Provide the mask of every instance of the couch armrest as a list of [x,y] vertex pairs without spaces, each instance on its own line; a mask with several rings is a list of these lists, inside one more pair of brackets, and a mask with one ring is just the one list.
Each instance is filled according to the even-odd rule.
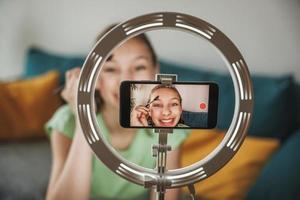
[[287,199],[291,200],[296,199],[300,199],[300,158],[299,154],[300,148],[300,129],[299,129],[285,141],[281,147],[273,156],[268,162],[262,171],[260,176],[256,182],[250,190],[247,196],[247,200],[269,200],[267,199],[278,200]]

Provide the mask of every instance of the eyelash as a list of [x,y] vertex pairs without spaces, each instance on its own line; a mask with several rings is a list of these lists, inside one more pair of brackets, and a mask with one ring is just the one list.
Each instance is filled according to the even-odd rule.
[[117,71],[113,68],[106,68],[105,67],[104,72],[114,72]]
[[118,70],[114,67],[105,67],[103,70],[104,72],[113,73],[117,71]]
[[153,104],[153,107],[161,107],[161,105],[159,104]]
[[140,66],[136,66],[135,69],[136,71],[145,70],[147,68],[143,65],[138,65]]
[[[158,104],[154,104],[151,106],[156,107],[162,107],[162,105]],[[179,104],[177,103],[172,103],[171,106],[179,106]]]
[[[113,67],[106,67],[104,70],[104,72],[114,72],[117,70]],[[138,65],[140,66],[135,67],[135,70],[138,71],[144,70],[147,68],[143,65]]]

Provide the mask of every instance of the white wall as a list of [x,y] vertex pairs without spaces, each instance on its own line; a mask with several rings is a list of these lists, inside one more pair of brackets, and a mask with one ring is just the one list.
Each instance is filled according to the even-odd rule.
[[[123,21],[148,12],[163,11],[171,11],[182,12],[193,15],[205,20],[219,28],[223,32],[237,45],[244,57],[251,71],[255,73],[275,74],[294,73],[299,82],[300,78],[300,1],[296,0],[285,1],[281,0],[265,0],[239,1],[229,0],[225,1],[209,0],[194,0],[186,1],[174,0],[154,1],[131,0],[126,1],[118,0],[102,1],[91,0],[87,1],[59,0],[25,0],[0,0],[0,80],[17,77],[23,71],[25,51],[31,45],[36,45],[52,52],[68,54],[87,54],[90,49],[94,39],[98,32],[110,22]],[[220,57],[210,45],[203,41],[180,32],[154,31],[150,36],[160,57],[178,62],[203,66],[220,70],[226,70]]]

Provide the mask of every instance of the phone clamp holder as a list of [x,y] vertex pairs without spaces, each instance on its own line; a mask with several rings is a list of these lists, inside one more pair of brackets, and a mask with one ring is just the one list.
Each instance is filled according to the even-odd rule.
[[[162,200],[164,199],[164,195],[167,187],[171,185],[171,180],[169,180],[165,177],[165,173],[167,170],[166,166],[167,162],[167,152],[171,150],[171,146],[167,144],[168,135],[169,133],[173,133],[173,129],[154,129],[154,133],[158,133],[159,135],[158,141],[158,145],[153,145],[152,147],[152,151],[153,157],[157,157],[156,166],[157,172],[159,176],[157,180],[148,182],[146,181],[144,186],[147,187],[151,187],[156,184],[157,198],[157,199]],[[163,85],[171,86],[173,82],[177,81],[177,75],[175,74],[156,74],[156,78],[155,79],[156,81],[160,81]]]

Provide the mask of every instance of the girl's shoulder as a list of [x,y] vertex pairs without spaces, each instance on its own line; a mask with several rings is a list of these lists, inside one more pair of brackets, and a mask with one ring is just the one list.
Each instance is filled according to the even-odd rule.
[[74,133],[75,129],[75,117],[73,112],[67,103],[58,108],[51,118],[45,125],[45,130],[48,136],[50,137],[52,132],[54,129],[65,135],[70,138],[73,138]]
[[54,116],[57,115],[63,115],[74,116],[73,112],[68,104],[63,104],[65,105],[60,106],[56,111],[54,115]]

